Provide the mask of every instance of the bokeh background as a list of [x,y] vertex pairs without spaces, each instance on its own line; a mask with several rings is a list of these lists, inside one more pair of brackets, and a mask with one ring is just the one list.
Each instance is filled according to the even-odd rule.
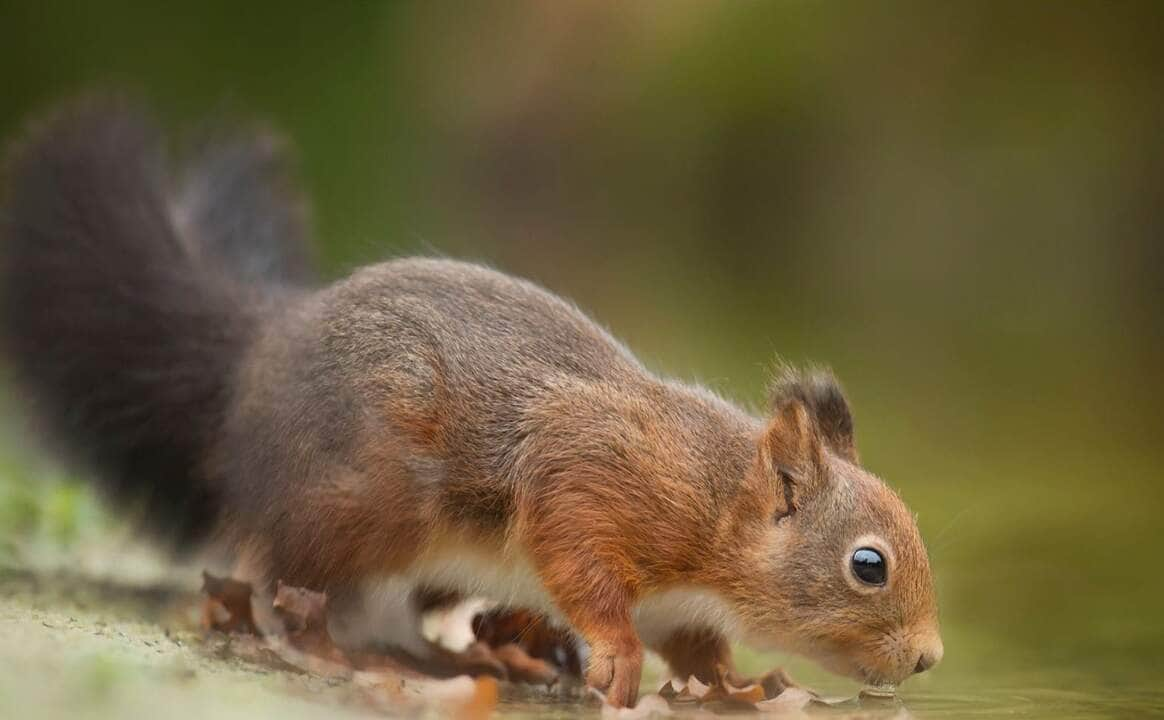
[[[945,663],[915,688],[1014,686],[1094,687],[1160,683],[1164,654],[1161,409],[1164,396],[1164,4],[1155,2],[994,2],[320,3],[310,10],[279,4],[207,2],[166,5],[5,1],[0,4],[0,135],[9,137],[30,113],[93,83],[137,88],[175,130],[224,113],[258,117],[282,129],[297,148],[301,173],[313,199],[317,248],[332,278],[361,263],[415,252],[484,260],[575,299],[660,372],[702,381],[745,404],[762,407],[767,368],[776,356],[833,365],[851,395],[865,464],[898,488],[917,513],[937,572],[947,650]],[[22,415],[8,402],[0,443],[0,560],[13,565],[99,554],[121,570],[124,535],[74,477],[31,449]],[[832,682],[797,664],[807,678]]]

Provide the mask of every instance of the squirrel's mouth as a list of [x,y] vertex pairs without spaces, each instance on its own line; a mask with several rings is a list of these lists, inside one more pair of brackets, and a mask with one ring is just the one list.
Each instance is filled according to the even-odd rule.
[[877,653],[869,654],[873,649],[865,646],[844,644],[830,638],[816,637],[811,642],[769,643],[769,647],[794,652],[814,661],[827,670],[838,675],[862,683],[869,694],[888,695],[895,694],[897,686],[910,676],[910,672],[900,673],[897,668],[878,668]]
[[855,663],[855,672],[850,676],[866,685],[864,690],[872,694],[890,696],[896,693],[897,686],[909,677],[908,673],[903,676],[895,676],[879,671],[875,671],[863,666],[859,663]]
[[864,691],[872,695],[891,696],[895,694],[898,686],[909,677],[910,673],[900,676],[891,676],[881,672],[871,671],[866,668],[861,667],[853,677],[864,684]]

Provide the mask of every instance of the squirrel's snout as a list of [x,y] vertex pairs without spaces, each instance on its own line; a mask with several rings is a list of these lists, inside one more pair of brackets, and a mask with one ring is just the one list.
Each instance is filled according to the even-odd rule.
[[932,640],[928,641],[922,648],[916,665],[913,671],[915,674],[925,672],[937,664],[941,660],[944,650],[941,640],[935,636]]

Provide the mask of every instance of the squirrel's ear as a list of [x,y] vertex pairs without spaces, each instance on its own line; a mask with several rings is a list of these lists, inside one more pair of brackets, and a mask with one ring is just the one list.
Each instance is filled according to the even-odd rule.
[[783,487],[784,500],[787,506],[780,510],[784,513],[791,513],[801,498],[813,494],[819,490],[820,467],[823,461],[821,438],[813,418],[805,404],[798,400],[791,400],[779,409],[766,428],[762,442],[761,457],[772,473],[777,476]]
[[770,394],[773,411],[779,415],[782,408],[794,402],[802,404],[814,419],[824,443],[836,454],[854,463],[859,461],[855,444],[853,419],[848,403],[836,378],[830,371],[824,369],[800,370],[786,365],[779,368],[771,385]]

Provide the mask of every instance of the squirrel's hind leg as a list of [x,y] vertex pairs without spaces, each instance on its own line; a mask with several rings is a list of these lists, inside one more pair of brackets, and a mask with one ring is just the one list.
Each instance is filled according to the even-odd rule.
[[387,578],[379,582],[368,584],[363,591],[336,608],[328,628],[339,645],[357,654],[386,655],[422,673],[438,677],[451,677],[464,674],[475,676],[488,675],[504,680],[507,674],[504,664],[474,643],[461,651],[453,651],[426,638],[423,633],[423,615],[435,602],[459,600],[458,596],[451,593],[437,593],[428,588],[416,586],[405,578]]
[[742,688],[755,684],[762,685],[765,699],[772,699],[796,684],[783,669],[777,668],[759,677],[745,677],[736,670],[729,641],[720,633],[712,629],[694,627],[677,630],[652,649],[660,655],[668,665],[672,676],[684,681],[692,677],[707,685],[716,685],[721,679],[734,688]]
[[721,672],[726,673],[726,679],[732,684],[738,686],[747,684],[735,671],[730,644],[722,634],[710,628],[692,627],[677,630],[652,649],[660,655],[667,664],[672,676],[684,681],[693,676],[705,685],[714,685],[718,680]]

